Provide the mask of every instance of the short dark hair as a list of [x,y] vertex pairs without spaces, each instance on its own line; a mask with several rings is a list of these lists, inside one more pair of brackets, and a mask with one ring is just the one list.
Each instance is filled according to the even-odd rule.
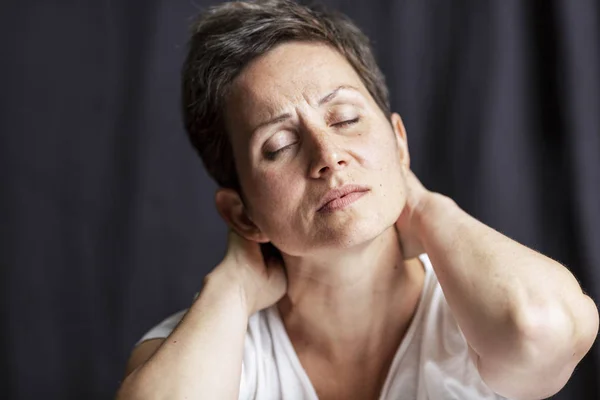
[[224,124],[224,106],[230,84],[252,60],[264,54],[277,45],[289,41],[307,41],[324,43],[335,49],[348,60],[377,104],[389,119],[390,114],[389,97],[385,79],[376,62],[368,39],[353,22],[341,13],[330,11],[319,5],[307,6],[288,0],[230,2],[212,7],[200,15],[193,25],[188,54],[182,69],[182,104],[185,126],[192,144],[199,154],[210,176],[222,187],[241,190],[230,140]]

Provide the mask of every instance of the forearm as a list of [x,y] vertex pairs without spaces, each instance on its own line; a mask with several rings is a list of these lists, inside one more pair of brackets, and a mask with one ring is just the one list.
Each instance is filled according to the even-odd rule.
[[119,392],[118,399],[216,398],[223,399],[237,399],[240,382],[244,340],[248,316],[246,305],[239,289],[225,279],[208,277],[202,291],[179,325],[150,359],[126,378]]
[[449,305],[469,344],[484,361],[500,365],[511,365],[513,369],[528,368],[533,362],[543,363],[544,358],[555,357],[557,363],[564,361],[561,357],[577,355],[582,356],[580,346],[587,352],[590,333],[594,335],[597,330],[597,311],[592,301],[582,293],[577,281],[569,271],[558,263],[512,240],[478,221],[463,211],[451,200],[440,195],[432,195],[420,211],[418,232],[424,249],[428,253]]

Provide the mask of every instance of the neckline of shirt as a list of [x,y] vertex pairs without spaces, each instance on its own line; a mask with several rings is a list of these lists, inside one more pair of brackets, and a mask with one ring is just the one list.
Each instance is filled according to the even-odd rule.
[[[435,283],[433,267],[426,253],[419,255],[419,258],[424,266],[425,274],[424,282],[415,314],[404,337],[401,342],[395,354],[380,394],[380,400],[384,399],[387,393],[399,364],[406,353],[414,337],[416,330],[421,323],[425,307],[425,298],[427,293],[431,291]],[[276,304],[265,310],[271,329],[275,329],[277,336],[281,338],[282,342],[281,344],[288,357],[297,376],[300,380],[304,390],[308,392],[311,399],[316,400],[318,399],[317,393],[301,363],[286,330]]]

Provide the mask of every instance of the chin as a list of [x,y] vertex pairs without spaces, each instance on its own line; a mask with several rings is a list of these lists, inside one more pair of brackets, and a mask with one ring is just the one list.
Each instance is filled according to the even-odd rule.
[[331,224],[322,232],[315,236],[320,247],[343,249],[347,249],[366,244],[376,239],[390,228],[394,226],[397,216],[382,214],[379,209],[378,212],[370,213],[352,218],[346,218]]
[[[317,222],[311,231],[310,237],[296,238],[295,243],[278,243],[282,251],[289,255],[299,256],[324,252],[349,250],[371,242],[379,237],[395,225],[401,211],[392,205],[376,201],[352,209],[335,212]],[[281,237],[287,235],[274,235]]]

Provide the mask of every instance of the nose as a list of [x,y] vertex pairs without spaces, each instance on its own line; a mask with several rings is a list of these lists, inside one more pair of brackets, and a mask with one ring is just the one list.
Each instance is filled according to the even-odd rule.
[[335,143],[335,139],[331,133],[323,132],[313,136],[314,147],[311,150],[311,160],[309,174],[311,177],[316,179],[324,177],[343,169],[348,165],[348,154]]

